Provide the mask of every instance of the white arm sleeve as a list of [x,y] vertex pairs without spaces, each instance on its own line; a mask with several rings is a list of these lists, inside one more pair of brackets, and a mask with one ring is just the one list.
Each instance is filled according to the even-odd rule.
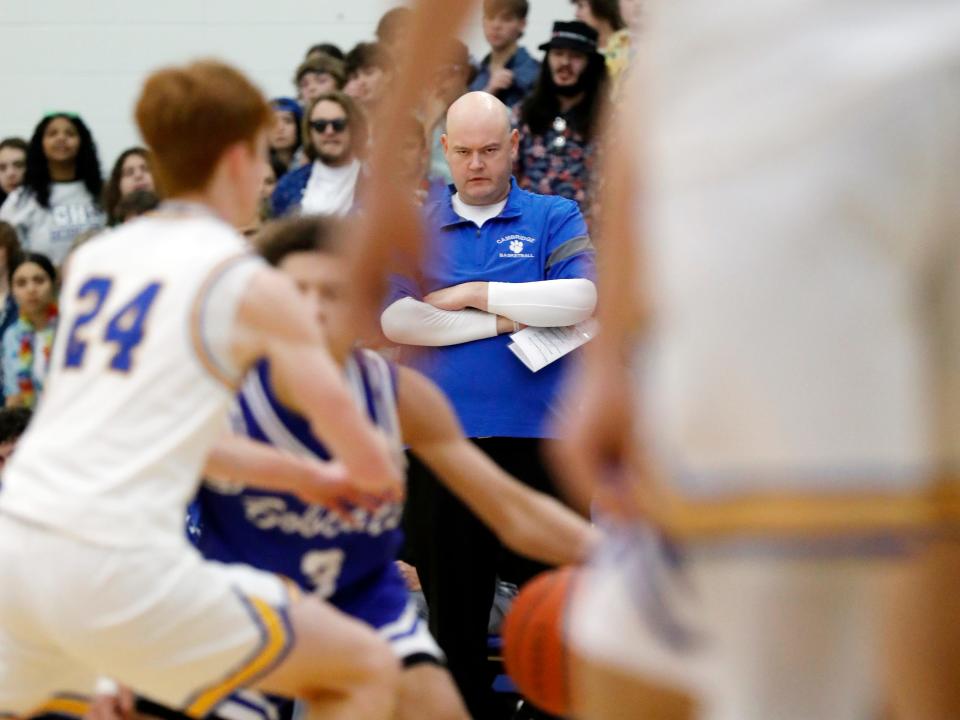
[[441,310],[421,301],[406,297],[396,301],[386,308],[381,316],[381,327],[386,337],[393,342],[410,345],[431,346],[441,346],[457,344],[497,336],[497,317],[491,313],[470,309],[455,311]]
[[502,315],[517,322],[536,327],[554,327],[574,325],[590,317],[596,308],[597,292],[594,283],[588,279],[576,278],[517,283],[489,282],[488,287],[488,312],[497,315]]

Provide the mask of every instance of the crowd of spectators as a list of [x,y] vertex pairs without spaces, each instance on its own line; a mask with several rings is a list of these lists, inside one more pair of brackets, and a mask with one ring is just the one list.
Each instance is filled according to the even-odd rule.
[[[489,51],[476,61],[462,42],[448,37],[444,63],[436,69],[426,102],[406,117],[390,118],[404,129],[402,181],[417,188],[414,202],[441,204],[426,215],[466,218],[478,228],[504,210],[506,201],[492,204],[489,215],[476,220],[464,203],[466,177],[454,178],[445,134],[448,110],[470,91],[482,91],[502,100],[512,130],[507,163],[496,183],[511,191],[507,212],[524,203],[513,189],[566,198],[573,209],[566,236],[552,228],[559,247],[578,257],[588,246],[580,243],[591,216],[593,175],[598,162],[599,128],[605,107],[616,102],[618,80],[629,63],[641,0],[571,0],[571,17],[556,19],[549,37],[533,39],[544,56],[541,62],[523,44],[529,9],[528,0],[483,0],[482,24]],[[152,174],[150,150],[140,146],[123,150],[104,177],[94,133],[77,113],[57,110],[39,120],[28,140],[12,137],[0,141],[0,406],[30,409],[39,399],[56,328],[59,272],[71,250],[108,227],[122,224],[161,205],[164,189]],[[311,46],[291,75],[291,93],[271,100],[275,121],[268,137],[269,157],[265,159],[260,210],[241,231],[252,236],[270,219],[295,214],[349,215],[360,213],[368,147],[379,130],[371,120],[396,71],[412,13],[401,6],[386,13],[375,28],[376,41],[362,42],[346,52],[330,41]],[[543,475],[528,438],[544,438],[540,421],[530,431],[507,428],[515,439],[502,447],[483,448],[520,476]],[[528,278],[567,277],[549,263]],[[517,329],[518,323],[500,317],[495,335]],[[496,569],[494,562],[483,572],[480,584],[488,583]],[[570,208],[551,206],[550,213],[570,214]],[[475,593],[476,584],[465,583],[465,592]]]

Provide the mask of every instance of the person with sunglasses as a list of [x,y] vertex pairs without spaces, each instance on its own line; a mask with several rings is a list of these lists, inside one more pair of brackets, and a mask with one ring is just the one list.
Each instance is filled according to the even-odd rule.
[[320,214],[340,216],[348,214],[354,206],[355,194],[362,167],[362,157],[367,144],[368,131],[363,113],[354,101],[344,93],[333,92],[322,95],[309,105],[303,121],[304,152],[311,163],[288,173],[282,178],[272,196],[272,208],[274,217],[295,214]]

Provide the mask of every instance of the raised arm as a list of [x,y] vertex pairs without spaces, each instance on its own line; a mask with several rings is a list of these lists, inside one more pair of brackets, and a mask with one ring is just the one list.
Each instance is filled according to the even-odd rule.
[[600,535],[582,518],[553,498],[527,487],[506,473],[464,437],[457,420],[447,400],[436,386],[425,377],[407,368],[401,368],[399,375],[399,414],[405,440],[417,456],[436,474],[438,478],[490,527],[500,540],[514,551],[536,560],[552,565],[584,562]]
[[376,324],[381,310],[388,269],[401,256],[412,267],[418,266],[423,233],[418,209],[410,200],[414,187],[405,187],[395,179],[404,175],[404,154],[396,150],[404,145],[405,124],[395,120],[415,113],[422,104],[438,67],[442,64],[448,45],[437,41],[438,28],[453,38],[457,35],[469,12],[478,5],[477,0],[414,0],[411,6],[414,11],[406,44],[399,55],[404,61],[372,121],[378,131],[375,135],[370,158],[370,170],[361,201],[365,211],[359,219],[354,236],[348,245],[350,265],[351,324],[361,330]]

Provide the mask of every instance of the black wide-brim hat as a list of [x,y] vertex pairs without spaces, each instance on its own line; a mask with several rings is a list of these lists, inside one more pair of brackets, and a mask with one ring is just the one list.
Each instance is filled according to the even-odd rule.
[[539,46],[540,50],[547,51],[551,49],[567,49],[579,51],[589,55],[598,53],[598,34],[595,29],[580,21],[556,21],[553,25],[551,37],[549,41]]

